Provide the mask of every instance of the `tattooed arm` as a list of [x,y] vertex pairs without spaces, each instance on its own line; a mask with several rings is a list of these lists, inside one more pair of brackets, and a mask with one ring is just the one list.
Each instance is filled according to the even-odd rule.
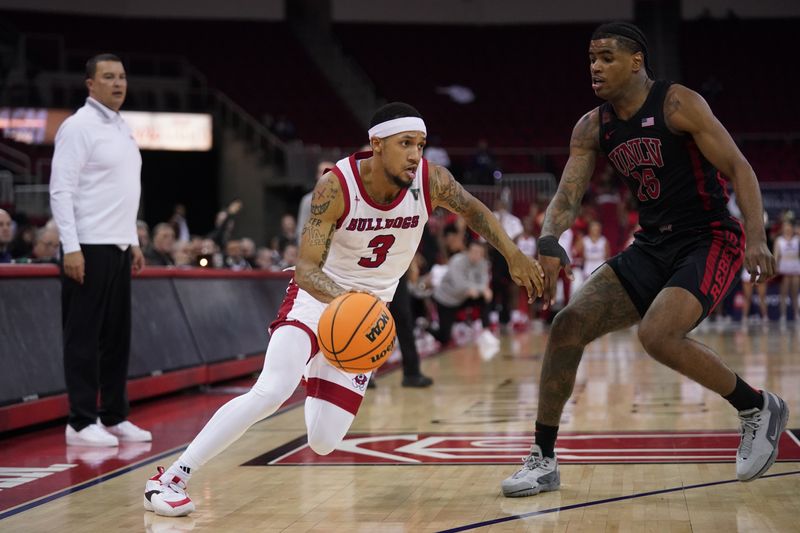
[[327,258],[337,222],[344,212],[344,202],[339,181],[333,173],[328,173],[318,180],[313,192],[309,218],[302,230],[299,254],[295,275],[295,280],[299,286],[320,301],[327,303],[347,291],[336,283],[321,270]]
[[469,227],[483,237],[503,255],[509,266],[509,271],[514,282],[525,287],[531,300],[535,296],[540,296],[542,292],[542,274],[540,265],[523,254],[505,232],[497,218],[486,206],[463,188],[446,168],[436,165],[430,165],[430,194],[433,207],[442,207],[463,216]]
[[[599,140],[599,109],[596,108],[579,119],[572,132],[569,157],[564,169],[556,192],[547,209],[540,237],[551,236],[557,238],[573,224],[579,211],[582,199],[585,193],[595,167],[596,154],[600,151]],[[544,271],[544,293],[543,298],[546,308],[553,303],[556,293],[556,286],[559,273],[562,266],[560,258],[540,254],[539,259]],[[569,277],[572,277],[570,265],[563,265]]]
[[587,188],[595,166],[596,155],[599,150],[599,112],[597,107],[579,119],[572,132],[569,157],[562,174],[557,190],[546,211],[541,235],[558,237],[567,229],[571,227],[579,211],[582,199]]

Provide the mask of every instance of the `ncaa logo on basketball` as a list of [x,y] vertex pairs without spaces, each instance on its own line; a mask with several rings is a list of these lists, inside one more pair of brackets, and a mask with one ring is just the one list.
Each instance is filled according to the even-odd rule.
[[374,342],[375,340],[385,328],[389,320],[388,316],[385,312],[380,315],[375,323],[372,327],[368,333],[367,331],[366,337],[370,342]]
[[365,388],[368,382],[368,377],[364,374],[359,374],[353,378],[352,381],[355,387],[361,391],[365,390]]

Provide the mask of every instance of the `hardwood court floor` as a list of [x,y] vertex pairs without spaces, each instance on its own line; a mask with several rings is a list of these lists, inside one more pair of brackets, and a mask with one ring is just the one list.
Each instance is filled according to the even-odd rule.
[[[437,382],[427,390],[401,389],[399,372],[383,376],[368,394],[343,449],[320,459],[303,446],[305,427],[302,408],[291,409],[255,425],[245,436],[195,475],[189,488],[198,510],[188,518],[162,518],[141,509],[143,483],[154,471],[154,462],[1,520],[1,531],[291,531],[431,532],[436,531],[644,531],[663,532],[800,531],[800,443],[794,435],[784,434],[779,460],[762,480],[745,484],[736,482],[732,456],[738,419],[725,401],[647,358],[631,329],[608,336],[589,345],[562,426],[562,490],[527,498],[507,499],[500,494],[499,482],[515,470],[530,441],[538,391],[537,382],[546,333],[531,332],[503,339],[501,354],[484,362],[475,347],[468,346],[425,361],[423,367]],[[792,409],[789,428],[800,428],[800,328],[717,328],[712,325],[692,335],[720,352],[728,364],[754,385],[779,392]],[[158,462],[168,466],[177,453]]]

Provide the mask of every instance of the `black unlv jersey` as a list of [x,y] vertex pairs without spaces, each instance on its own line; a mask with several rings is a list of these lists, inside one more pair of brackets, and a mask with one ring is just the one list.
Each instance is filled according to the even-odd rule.
[[690,135],[677,135],[668,130],[663,112],[666,93],[672,82],[656,81],[640,110],[628,120],[620,120],[609,102],[600,105],[600,146],[639,202],[640,223],[645,233],[653,237],[691,228],[708,227],[712,222],[730,218],[726,205],[728,199],[722,176],[702,154]]

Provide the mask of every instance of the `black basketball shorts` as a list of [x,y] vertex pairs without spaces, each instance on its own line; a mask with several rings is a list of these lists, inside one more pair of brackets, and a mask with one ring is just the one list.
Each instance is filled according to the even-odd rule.
[[678,233],[650,238],[645,234],[637,234],[634,243],[625,250],[608,261],[609,266],[613,269],[641,316],[643,317],[660,291],[667,287],[680,287],[692,293],[702,305],[703,312],[698,322],[708,316],[724,298],[732,286],[743,264],[745,240],[741,225],[735,218],[712,223],[708,228],[682,231]]

